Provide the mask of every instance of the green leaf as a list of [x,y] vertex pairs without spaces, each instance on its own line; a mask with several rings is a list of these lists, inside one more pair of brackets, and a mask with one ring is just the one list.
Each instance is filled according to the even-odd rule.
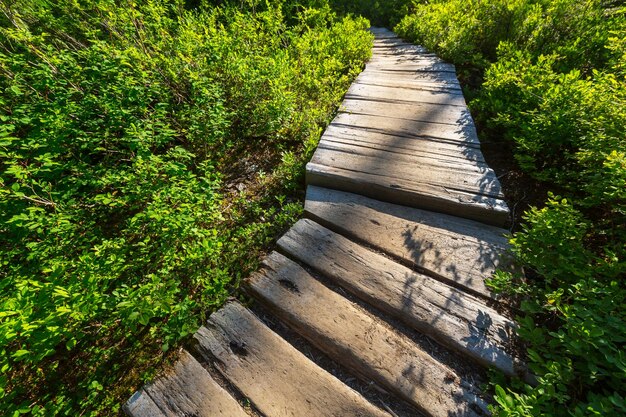
[[20,349],[13,353],[11,356],[16,359],[19,360],[30,354],[30,351],[28,350]]

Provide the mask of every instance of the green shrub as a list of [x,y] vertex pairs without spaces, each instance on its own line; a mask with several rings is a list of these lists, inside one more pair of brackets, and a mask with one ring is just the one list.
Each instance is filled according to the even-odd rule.
[[399,22],[402,17],[408,12],[411,6],[411,0],[329,0],[331,7],[340,14],[349,14],[367,17],[373,26],[384,27],[392,27]]
[[[284,194],[299,185],[303,162],[351,81],[370,54],[371,39],[365,19],[339,19],[327,8],[300,7],[294,15],[284,16],[282,2],[249,2],[247,8],[201,4],[187,11],[184,1],[115,2],[96,0],[47,2],[20,0],[0,5],[0,233],[0,407],[3,415],[111,415],[163,357],[159,352],[177,345],[238,288],[239,279],[255,267],[259,253],[301,212],[301,205]],[[251,168],[259,189],[234,193],[227,182],[234,176],[232,162],[248,159],[263,162],[263,167]]]
[[621,279],[626,271],[624,263],[624,251],[616,252],[609,246],[599,251],[594,242],[598,230],[566,199],[551,198],[543,209],[531,209],[525,216],[525,224],[511,241],[515,254],[532,275],[542,278],[529,281],[501,272],[494,280],[495,287],[510,288],[523,296],[522,311],[526,314],[519,318],[519,335],[529,344],[528,357],[531,370],[537,377],[538,386],[525,385],[517,382],[505,391],[502,380],[496,387],[496,397],[499,407],[494,414],[498,416],[544,416],[623,415],[626,411],[624,399],[626,362],[622,347],[626,340],[626,290]]
[[539,1],[519,0],[510,1],[498,0],[486,1],[436,0],[427,2],[416,1],[410,14],[405,16],[395,28],[399,35],[423,45],[456,64],[469,65],[483,69],[497,59],[497,52],[500,42],[509,42],[536,58],[542,55],[556,54],[560,56],[561,70],[566,71],[577,67],[588,72],[605,64],[609,58],[605,47],[615,23],[616,14],[606,12],[601,0],[543,0]]
[[626,128],[626,92],[620,79],[614,73],[595,71],[592,77],[584,77],[578,69],[563,73],[554,70],[559,60],[559,55],[541,56],[535,61],[526,53],[515,49],[509,44],[501,44],[500,59],[487,70],[481,98],[472,105],[483,117],[488,116],[488,129],[503,132],[505,137],[516,143],[516,157],[521,166],[540,179],[568,188],[569,184],[575,184],[576,190],[582,182],[591,186],[596,180],[605,181],[597,176],[611,151],[624,149]]

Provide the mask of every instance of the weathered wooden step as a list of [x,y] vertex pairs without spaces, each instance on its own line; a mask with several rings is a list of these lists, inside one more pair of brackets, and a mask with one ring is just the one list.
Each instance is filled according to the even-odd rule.
[[435,92],[446,92],[452,94],[462,95],[463,93],[459,85],[455,82],[443,80],[435,81],[430,81],[422,79],[415,79],[409,78],[404,80],[376,75],[372,72],[368,73],[363,72],[354,82],[364,85],[370,85],[384,87],[400,88],[418,90],[425,90]]
[[502,256],[508,250],[508,243],[505,237],[506,230],[458,217],[379,201],[359,195],[320,187],[308,186],[305,207],[306,215],[328,228],[344,235],[358,240],[389,254],[409,265],[452,285],[486,297],[496,298],[485,285],[485,279],[490,278],[497,268],[511,268],[509,261]]
[[386,49],[382,48],[376,49],[368,62],[410,63],[423,62],[428,62],[434,64],[446,64],[447,62],[441,59],[435,54],[420,52],[406,52],[400,51],[398,47]]
[[441,124],[449,124],[454,126],[457,130],[462,126],[469,124],[473,125],[473,120],[467,108],[459,106],[449,106],[430,102],[410,103],[381,100],[374,98],[356,98],[346,98],[341,105],[339,111],[349,113],[355,113],[365,115],[372,115],[383,116],[398,119],[432,121],[434,114],[437,119],[437,122]]
[[453,64],[442,62],[435,63],[425,60],[421,62],[403,63],[381,62],[371,61],[366,64],[366,70],[373,69],[395,72],[447,72],[453,74],[457,73]]
[[[437,78],[430,79],[423,77],[418,78],[409,74],[400,75],[403,73],[392,75],[387,72],[381,72],[372,70],[362,72],[355,80],[356,83],[367,85],[377,85],[383,87],[399,88],[419,90],[427,90],[437,92],[446,92],[459,95],[463,94],[458,80],[454,77],[449,77],[445,79]],[[431,73],[425,73],[421,75],[428,75]]]
[[[335,150],[339,152],[346,152],[383,159],[393,159],[398,161],[399,163],[420,164],[419,170],[413,166],[410,171],[414,173],[425,170],[426,167],[432,167],[435,171],[448,170],[455,172],[466,172],[471,175],[494,175],[490,168],[486,165],[471,160],[433,153],[411,153],[396,147],[391,147],[384,144],[370,144],[357,141],[351,141],[330,136],[323,136],[319,144],[322,149],[328,149]],[[420,176],[420,181],[426,178]],[[388,170],[385,174],[389,174]]]
[[436,54],[424,52],[424,49],[418,46],[409,44],[394,46],[388,46],[375,43],[373,51],[373,59],[378,58],[396,58],[409,60],[418,56],[430,58],[438,58]]
[[303,219],[296,223],[278,242],[280,249],[291,257],[311,267],[361,299],[403,321],[408,325],[454,350],[468,356],[483,365],[495,367],[507,375],[512,376],[523,373],[524,369],[507,350],[511,347],[515,324],[467,293],[444,284],[428,276],[416,272],[362,246],[308,219]]
[[502,198],[500,185],[493,171],[487,169],[473,168],[468,166],[466,170],[439,165],[432,162],[418,165],[396,154],[388,152],[368,152],[366,148],[362,148],[346,145],[321,143],[311,160],[312,164],[348,170],[356,172],[393,178],[417,184],[424,183],[435,186],[455,188],[457,190],[479,196]]
[[360,74],[359,78],[382,79],[387,79],[391,81],[407,81],[407,86],[416,85],[420,83],[429,83],[441,86],[452,86],[460,90],[460,84],[455,74],[450,72],[442,72],[442,73],[423,71],[422,72],[416,71],[390,71],[381,69],[369,68]]
[[371,115],[365,116],[346,113],[340,113],[335,118],[331,124],[336,126],[345,127],[351,127],[383,133],[394,136],[432,138],[439,141],[443,141],[460,144],[467,146],[479,147],[480,145],[475,129],[471,126],[460,126],[456,127],[451,125],[438,122],[436,118],[430,121],[422,120],[412,120],[391,118],[382,116]]
[[198,349],[207,361],[214,362],[219,372],[235,386],[264,415],[270,417],[331,416],[335,417],[352,416],[390,416],[372,405],[361,396],[312,362],[283,339],[269,329],[247,309],[235,302],[230,302],[211,316],[206,326],[202,327],[194,336],[198,343]]
[[473,167],[488,167],[479,149],[449,142],[432,140],[428,138],[417,138],[393,136],[378,132],[374,132],[357,128],[336,126],[331,124],[324,133],[321,140],[331,142],[350,144],[354,146],[368,147],[374,149],[379,149],[384,152],[390,152],[422,158],[427,157],[431,158],[435,161],[447,161],[451,163],[466,163]]
[[415,155],[431,155],[436,159],[441,157],[446,158],[467,160],[482,165],[486,164],[480,149],[473,146],[468,147],[461,143],[451,143],[447,141],[439,141],[431,138],[400,136],[395,136],[383,133],[355,127],[347,127],[330,124],[322,136],[323,140],[336,141],[342,141],[357,144],[362,144],[362,146],[383,146],[391,151],[409,153]]
[[413,44],[402,39],[396,36],[390,37],[376,37],[373,42],[373,46],[375,49],[381,47],[408,47],[408,46],[420,48],[420,52],[427,53],[428,51],[422,46]]
[[447,91],[432,91],[421,89],[413,89],[401,87],[395,87],[371,85],[357,83],[353,83],[344,97],[347,99],[355,99],[376,101],[380,101],[390,103],[397,103],[410,106],[414,103],[423,104],[433,104],[446,105],[437,107],[433,106],[428,106],[431,110],[429,121],[434,122],[439,122],[437,113],[445,111],[445,106],[456,106],[463,107],[459,110],[466,110],[466,104],[463,95]]
[[431,416],[436,417],[459,415],[471,417],[486,414],[486,404],[479,396],[477,390],[466,384],[449,368],[435,360],[407,337],[393,330],[379,320],[366,313],[363,309],[321,284],[296,263],[274,251],[264,262],[266,269],[252,275],[248,280],[248,284],[255,297],[262,300],[275,314],[330,357],[358,374],[374,380]]
[[[369,143],[361,141],[335,137],[331,135],[323,135],[318,148],[322,150],[317,157],[313,158],[311,162],[341,167],[341,164],[335,164],[332,159],[341,158],[340,153],[348,153],[360,157],[376,158],[377,164],[385,165],[385,161],[396,161],[400,166],[384,170],[381,174],[388,176],[403,172],[420,182],[429,182],[428,178],[433,175],[425,171],[431,169],[435,171],[445,171],[444,177],[457,175],[460,171],[469,175],[457,184],[457,188],[466,188],[465,183],[469,183],[474,178],[480,186],[479,193],[500,196],[499,183],[496,179],[495,174],[488,165],[466,158],[433,152],[410,152],[394,146],[395,141],[392,137],[387,143]],[[350,169],[359,170],[362,166],[370,170],[370,165],[357,165],[350,161]],[[324,156],[331,156],[331,160],[325,161]],[[438,176],[438,182],[443,181],[443,176]],[[494,185],[490,187],[484,187],[489,182]]]
[[370,72],[364,72],[354,81],[360,84],[367,85],[371,85],[385,87],[390,87],[420,90],[438,91],[447,92],[453,94],[463,94],[460,85],[456,81],[449,79],[430,80],[425,78],[416,78],[412,76],[408,76],[403,79],[399,77],[393,77],[385,76],[386,74],[377,73],[372,71]]
[[124,411],[128,416],[135,417],[169,417],[164,414],[153,400],[149,396],[143,389],[134,394],[123,407]]
[[377,49],[373,55],[368,61],[368,65],[376,66],[379,65],[388,65],[393,66],[409,64],[421,67],[424,65],[439,67],[445,67],[447,71],[454,71],[454,65],[447,62],[441,59],[435,54],[415,53],[410,53],[398,54],[391,50]]
[[309,162],[306,167],[306,182],[310,185],[325,187],[357,193],[393,203],[422,208],[438,212],[451,214],[483,222],[487,224],[504,225],[508,220],[509,212],[504,201],[498,198],[479,195],[469,192],[452,188],[393,177],[317,164]]
[[[164,416],[171,417],[184,416],[207,417],[247,417],[248,415],[232,396],[216,383],[206,370],[187,352],[183,350],[178,361],[170,371],[145,387],[143,395],[147,394]],[[153,416],[152,411],[145,414],[140,414],[133,412],[129,414],[134,417]],[[129,405],[133,402],[132,398]]]
[[397,34],[396,34],[392,31],[386,28],[380,27],[370,27],[369,30],[372,34],[374,34],[376,38],[382,39],[389,38],[397,38]]

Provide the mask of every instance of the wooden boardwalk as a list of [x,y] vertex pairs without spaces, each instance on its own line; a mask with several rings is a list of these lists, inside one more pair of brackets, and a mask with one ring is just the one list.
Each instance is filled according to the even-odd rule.
[[[468,363],[464,369],[496,368],[508,375],[523,374],[523,365],[514,357],[511,339],[515,324],[497,311],[497,301],[483,282],[498,268],[511,267],[500,258],[507,246],[503,227],[509,215],[497,178],[482,157],[476,132],[458,83],[454,67],[417,46],[405,43],[386,29],[372,29],[376,36],[373,57],[346,95],[339,113],[325,132],[307,170],[306,218],[296,223],[278,242],[278,250],[266,258],[261,269],[246,280],[246,290],[262,310],[291,332],[306,340],[295,347],[246,307],[234,301],[225,304],[196,334],[194,348],[183,352],[175,367],[134,395],[124,407],[132,417],[159,416],[391,416],[398,415],[386,404],[372,402],[311,359],[309,344],[359,380],[374,385],[405,406],[403,414],[439,417],[488,415],[487,399],[469,374],[458,372],[445,358]],[[418,335],[426,335],[432,350],[416,342]]]

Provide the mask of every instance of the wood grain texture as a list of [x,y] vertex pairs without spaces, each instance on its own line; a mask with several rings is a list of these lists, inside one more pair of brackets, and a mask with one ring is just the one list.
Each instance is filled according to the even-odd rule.
[[480,145],[476,132],[473,126],[467,125],[452,126],[448,124],[441,123],[434,118],[430,120],[420,120],[419,116],[414,119],[398,118],[391,118],[383,116],[373,115],[368,115],[364,116],[345,113],[340,113],[335,118],[331,124],[335,126],[359,128],[387,134],[393,136],[399,136],[429,138],[476,147]]
[[360,245],[308,219],[303,219],[296,223],[278,242],[281,251],[293,258],[311,267],[361,299],[403,321],[408,325],[483,365],[496,368],[510,376],[523,372],[524,368],[508,351],[511,345],[515,324],[467,293],[444,284],[428,276],[416,272]]
[[459,82],[452,79],[448,80],[432,80],[409,77],[402,79],[399,77],[389,77],[387,73],[382,73],[375,74],[374,71],[361,73],[355,80],[355,82],[364,85],[369,85],[383,87],[399,88],[419,90],[424,90],[434,92],[446,92],[452,94],[463,95]]
[[450,188],[391,177],[326,166],[312,163],[308,163],[306,167],[306,183],[312,185],[357,193],[384,201],[408,206],[421,208],[463,217],[498,226],[506,224],[509,218],[509,210],[503,200],[491,197],[480,196],[460,190]]
[[361,129],[354,127],[347,127],[335,125],[329,125],[322,136],[322,140],[335,141],[339,141],[364,146],[376,146],[390,152],[395,152],[409,154],[417,157],[422,156],[431,158],[435,160],[442,158],[466,161],[471,164],[475,163],[480,166],[487,166],[483,156],[478,148],[458,143],[453,143],[445,141],[437,141],[427,138],[400,136],[393,136],[380,132]]
[[346,98],[342,104],[339,110],[346,113],[355,113],[365,115],[384,116],[396,119],[401,119],[431,121],[434,114],[439,124],[449,124],[457,127],[461,124],[473,124],[473,120],[467,108],[459,106],[449,106],[436,103],[421,102],[409,105],[399,102],[390,102],[369,97],[363,97],[361,98]]
[[362,72],[359,77],[369,77],[384,78],[399,81],[406,81],[409,85],[413,83],[435,83],[441,85],[454,85],[460,87],[460,85],[455,73],[449,72],[416,71],[396,71],[383,69],[379,68],[371,67]]
[[[345,98],[369,99],[403,104],[406,106],[412,106],[416,103],[433,104],[438,104],[448,106],[458,106],[466,108],[466,104],[463,95],[443,90],[432,90],[399,87],[381,86],[370,84],[362,84],[357,82],[352,84],[345,96]],[[433,110],[432,105],[427,112],[417,107],[412,108],[414,115],[421,118],[428,117],[428,121],[435,122],[440,122],[437,118],[438,112]],[[444,107],[437,110],[442,111],[446,110]]]
[[508,249],[507,240],[504,236],[506,230],[458,217],[387,203],[350,193],[312,186],[308,186],[305,207],[306,215],[328,228],[349,237],[355,238],[389,254],[426,273],[452,285],[486,297],[495,297],[485,285],[484,280],[492,275],[497,268],[511,268],[510,264],[502,256]]
[[[446,188],[454,184],[454,189],[479,196],[485,196],[503,199],[499,182],[492,170],[485,166],[480,167],[454,162],[431,161],[427,159],[385,151],[378,149],[371,149],[350,144],[334,143],[326,141],[320,143],[311,163],[331,167],[374,175],[396,178],[415,184],[425,183]],[[442,194],[446,191],[442,189]]]
[[185,416],[206,417],[247,417],[248,415],[232,396],[214,381],[208,372],[187,352],[183,350],[178,361],[170,371],[144,388],[153,400],[165,413],[169,417]]
[[265,270],[252,275],[247,283],[256,298],[260,299],[280,318],[313,344],[333,358],[358,374],[373,379],[432,417],[444,417],[455,415],[473,417],[485,414],[486,407],[477,390],[466,386],[452,370],[435,360],[406,337],[369,315],[361,308],[321,284],[296,263],[275,252],[264,260]]
[[283,339],[269,329],[249,311],[236,302],[230,302],[211,316],[206,326],[202,327],[194,336],[198,343],[199,352],[209,361],[213,362],[220,373],[251,401],[262,414],[273,417],[330,416],[336,417],[353,416],[363,417],[367,416],[390,417],[388,414],[376,408],[357,393],[312,362]]
[[162,412],[156,404],[143,389],[134,394],[123,407],[124,412],[129,416],[134,417],[167,417],[167,415]]
[[[450,170],[452,173],[465,172],[479,180],[484,175],[494,174],[486,164],[458,157],[457,155],[448,155],[440,153],[428,152],[409,152],[397,147],[390,147],[383,144],[369,143],[358,140],[352,140],[324,135],[318,145],[328,150],[334,150],[341,152],[351,153],[362,156],[382,159],[387,161],[397,159],[399,163],[408,164],[410,169],[414,171],[415,164],[419,164],[422,169],[429,167],[436,171],[445,171]],[[384,170],[382,175],[388,175],[390,170]],[[441,181],[443,177],[438,177],[435,181]],[[359,167],[355,165],[350,167],[353,169]],[[419,177],[423,181],[426,177]]]

